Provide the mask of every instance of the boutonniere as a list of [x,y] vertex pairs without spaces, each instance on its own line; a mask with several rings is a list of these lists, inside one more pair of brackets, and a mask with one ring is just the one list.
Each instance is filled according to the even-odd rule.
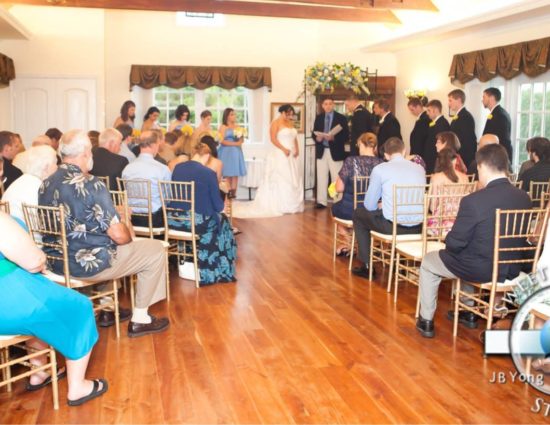
[[457,113],[456,115],[455,115],[452,117],[452,121],[454,121],[458,120],[459,117]]
[[429,127],[434,127],[436,123],[435,121],[431,121],[429,124]]
[[487,117],[488,120],[492,119],[493,117],[492,113],[491,115],[490,113]]

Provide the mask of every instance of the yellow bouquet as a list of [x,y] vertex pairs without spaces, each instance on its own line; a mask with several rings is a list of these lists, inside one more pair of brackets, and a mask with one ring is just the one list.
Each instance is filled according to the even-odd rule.
[[194,131],[192,126],[188,124],[187,124],[183,126],[180,130],[184,136],[190,136],[192,135]]
[[236,127],[233,132],[235,138],[239,139],[245,137],[247,137],[247,132],[246,128],[242,127]]
[[132,136],[136,138],[140,136],[141,135],[141,131],[138,129],[133,129],[132,134]]
[[336,184],[337,183],[333,182],[328,186],[328,196],[334,199],[338,196],[338,192],[336,190]]

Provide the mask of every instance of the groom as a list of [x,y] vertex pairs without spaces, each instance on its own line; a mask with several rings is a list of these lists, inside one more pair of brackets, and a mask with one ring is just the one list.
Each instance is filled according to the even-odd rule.
[[[345,153],[344,146],[349,137],[349,131],[347,121],[344,115],[334,111],[334,100],[328,96],[322,103],[322,108],[324,112],[318,115],[315,120],[312,136],[316,142],[317,188],[317,199],[316,208],[326,208],[327,202],[328,176],[330,171],[331,182],[335,182],[345,157]],[[338,125],[342,128],[337,134],[325,137],[315,135],[316,132],[328,133]]]

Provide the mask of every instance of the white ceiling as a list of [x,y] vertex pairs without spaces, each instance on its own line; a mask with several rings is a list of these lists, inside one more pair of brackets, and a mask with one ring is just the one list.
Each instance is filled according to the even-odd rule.
[[0,5],[0,40],[7,39],[29,39],[30,35],[23,25],[16,20],[5,8]]

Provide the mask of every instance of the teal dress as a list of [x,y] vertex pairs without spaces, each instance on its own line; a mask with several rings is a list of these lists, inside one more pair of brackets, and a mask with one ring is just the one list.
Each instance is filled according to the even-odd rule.
[[[225,177],[232,177],[245,176],[247,173],[243,152],[241,146],[236,146],[220,145],[218,149],[218,158],[222,161],[223,165],[222,175]],[[226,128],[224,136],[224,140],[231,140],[238,142],[239,139],[235,136],[232,128]]]
[[34,336],[53,347],[67,358],[71,360],[78,360],[87,354],[98,340],[98,335],[92,305],[88,298],[73,290],[52,282],[41,274],[34,274],[27,271],[5,258],[0,251],[0,335],[23,335]]

